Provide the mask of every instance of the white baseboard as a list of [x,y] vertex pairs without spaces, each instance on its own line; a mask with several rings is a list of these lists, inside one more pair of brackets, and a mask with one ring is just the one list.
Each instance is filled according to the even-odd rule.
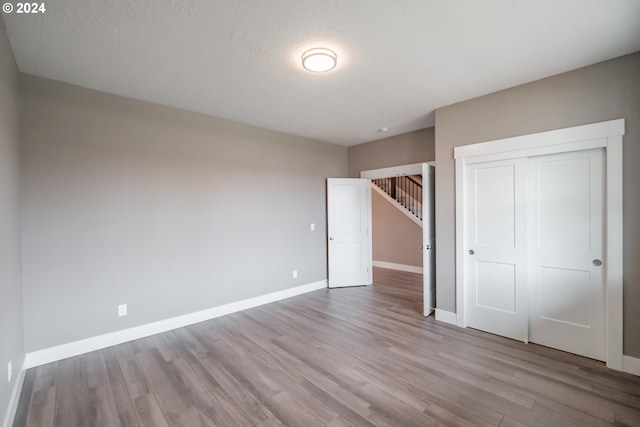
[[372,266],[383,268],[396,270],[414,273],[423,274],[423,267],[414,266],[401,264],[392,263],[383,261],[377,261],[376,260],[372,261]]
[[629,356],[623,356],[623,370],[626,372],[636,375],[640,376],[640,358],[637,358]]
[[44,349],[28,353],[25,358],[24,369],[27,369],[119,344],[175,329],[229,314],[299,295],[327,287],[327,281],[325,280],[300,286],[203,310],[127,329]]
[[435,312],[435,316],[436,320],[441,321],[448,324],[457,325],[457,318],[456,313],[451,312],[439,309],[436,308]]
[[11,395],[8,406],[6,414],[5,414],[2,426],[5,427],[11,427],[13,424],[19,402],[19,400],[24,381],[26,370],[23,365],[23,368],[19,370]]

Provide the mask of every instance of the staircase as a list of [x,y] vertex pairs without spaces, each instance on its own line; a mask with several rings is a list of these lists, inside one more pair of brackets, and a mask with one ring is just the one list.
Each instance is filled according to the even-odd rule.
[[422,209],[422,175],[409,175],[407,176],[401,176],[386,178],[373,179],[372,183],[377,186],[411,214],[421,221],[423,216]]

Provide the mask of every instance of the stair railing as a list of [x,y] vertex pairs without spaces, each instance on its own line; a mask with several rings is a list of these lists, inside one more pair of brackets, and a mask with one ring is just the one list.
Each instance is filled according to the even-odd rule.
[[393,199],[412,214],[422,221],[422,185],[420,176],[398,176],[396,177],[373,179],[372,182],[386,193]]

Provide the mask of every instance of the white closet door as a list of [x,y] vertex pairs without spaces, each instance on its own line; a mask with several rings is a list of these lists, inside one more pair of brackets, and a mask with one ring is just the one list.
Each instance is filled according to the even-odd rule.
[[529,341],[600,360],[606,360],[604,265],[600,265],[603,261],[603,208],[604,189],[603,182],[604,154],[602,149],[595,149],[530,158],[529,201],[530,325]]
[[466,317],[468,326],[500,335],[526,342],[528,338],[528,326],[526,254],[526,196],[527,158],[465,165],[465,221],[466,225],[465,246]]

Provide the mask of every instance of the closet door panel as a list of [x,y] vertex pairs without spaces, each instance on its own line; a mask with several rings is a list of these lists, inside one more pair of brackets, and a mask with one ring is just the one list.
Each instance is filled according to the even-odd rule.
[[527,341],[527,329],[528,313],[526,305],[526,174],[527,164],[525,158],[505,161],[490,162],[465,166],[465,205],[467,209],[465,213],[466,231],[465,235],[466,267],[465,278],[466,314],[468,326],[522,341]]
[[529,237],[530,289],[530,341],[600,360],[605,360],[605,298],[603,254],[604,184],[603,180],[604,156],[602,148],[530,158],[530,197]]

